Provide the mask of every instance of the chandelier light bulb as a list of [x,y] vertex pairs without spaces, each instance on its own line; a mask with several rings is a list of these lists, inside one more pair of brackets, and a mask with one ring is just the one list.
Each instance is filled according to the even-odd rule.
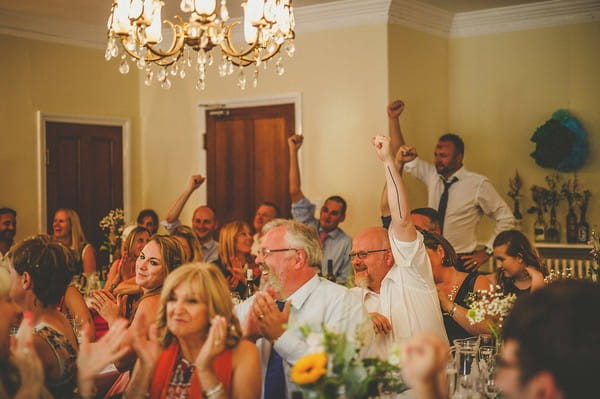
[[205,15],[211,15],[215,12],[216,6],[216,0],[195,0],[195,10],[198,14]]

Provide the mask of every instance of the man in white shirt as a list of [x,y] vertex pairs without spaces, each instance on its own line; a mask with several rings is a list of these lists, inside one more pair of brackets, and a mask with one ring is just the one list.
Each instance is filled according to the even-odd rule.
[[[486,177],[469,171],[463,166],[464,144],[459,136],[450,133],[440,136],[434,152],[434,165],[419,158],[414,148],[404,152],[403,163],[404,170],[425,183],[428,193],[428,206],[435,209],[440,213],[443,235],[452,245],[459,254],[466,270],[473,271],[487,261],[492,253],[493,240],[498,233],[514,228],[514,219],[511,210]],[[401,146],[405,144],[400,127],[399,118],[404,108],[404,102],[397,100],[390,104],[387,110],[389,121],[389,133],[394,146]],[[477,249],[476,227],[484,214],[496,221],[494,232],[483,249]]]
[[300,328],[309,327],[312,332],[321,332],[323,324],[332,331],[345,332],[351,337],[365,319],[365,313],[361,303],[356,297],[350,294],[348,289],[318,276],[314,267],[320,267],[322,254],[318,236],[313,228],[292,220],[275,219],[266,225],[256,261],[266,270],[261,285],[271,287],[264,291],[259,292],[238,306],[236,310],[244,328],[245,335],[249,338],[255,340],[261,354],[264,384],[263,398],[268,399],[290,398],[293,391],[298,389],[290,380],[290,367],[303,356],[309,353],[310,347]]
[[378,156],[383,162],[386,172],[387,186],[394,188],[388,191],[388,197],[392,219],[389,230],[377,227],[369,228],[360,232],[354,240],[351,255],[357,287],[351,291],[361,298],[370,315],[376,335],[375,342],[375,353],[385,359],[389,354],[393,344],[401,344],[418,332],[428,331],[447,341],[437,292],[430,263],[423,241],[422,235],[418,233],[412,221],[405,188],[390,154],[389,138],[378,136],[372,140]]
[[[212,262],[218,259],[218,243],[213,237],[218,225],[215,213],[209,206],[199,206],[194,212],[191,223],[193,230],[200,242],[202,247],[205,262]],[[202,175],[192,175],[186,187],[168,211],[165,218],[166,219],[160,223],[169,231],[182,224],[179,217],[184,207],[192,193],[204,183],[205,179]]]
[[16,211],[10,208],[4,207],[0,207],[0,268],[4,268],[8,269],[9,264],[8,253],[13,244],[16,233]]

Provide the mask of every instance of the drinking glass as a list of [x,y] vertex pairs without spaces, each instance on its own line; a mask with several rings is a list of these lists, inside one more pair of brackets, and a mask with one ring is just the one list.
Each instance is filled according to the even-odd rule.
[[450,348],[448,361],[447,361],[445,370],[446,374],[447,387],[448,391],[448,398],[452,398],[455,395],[456,387],[457,369],[456,350],[454,346]]
[[479,346],[479,337],[469,337],[471,338],[459,339],[454,340],[456,351],[457,377],[457,390],[468,394],[477,391],[480,373],[479,370],[478,358]]

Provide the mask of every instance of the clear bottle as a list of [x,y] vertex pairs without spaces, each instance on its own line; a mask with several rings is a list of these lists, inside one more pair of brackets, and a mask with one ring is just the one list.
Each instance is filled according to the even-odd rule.
[[333,260],[331,259],[329,259],[327,263],[327,272],[326,279],[335,283],[336,281],[337,283],[337,279],[334,273],[333,272]]
[[581,214],[581,219],[577,227],[577,241],[578,243],[587,244],[589,240],[590,236],[589,231],[590,233],[590,229],[589,225],[586,220],[586,213],[584,209],[582,209]]
[[541,242],[545,241],[546,235],[546,223],[543,217],[542,211],[540,210],[539,209],[537,218],[534,224],[534,238],[535,242]]
[[250,297],[254,294],[256,290],[256,286],[254,281],[254,277],[252,268],[248,268],[246,274],[247,272],[246,281],[246,298]]

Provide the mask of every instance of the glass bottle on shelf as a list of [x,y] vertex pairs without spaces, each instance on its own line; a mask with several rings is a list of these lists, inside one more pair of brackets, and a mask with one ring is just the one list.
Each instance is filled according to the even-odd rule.
[[541,242],[545,241],[546,235],[546,223],[544,219],[543,214],[541,210],[540,211],[539,209],[537,218],[534,224],[534,238],[535,242]]
[[569,211],[566,218],[566,233],[567,243],[573,244],[577,242],[577,230],[578,226],[577,219],[576,215],[572,206],[570,206]]
[[583,244],[587,244],[589,240],[589,232],[590,230],[589,225],[586,220],[586,210],[582,208],[581,213],[581,218],[579,223],[577,227],[577,242]]
[[554,206],[552,206],[550,214],[550,222],[546,230],[545,238],[547,242],[556,242],[556,243],[560,242],[560,225],[556,217],[556,210]]

